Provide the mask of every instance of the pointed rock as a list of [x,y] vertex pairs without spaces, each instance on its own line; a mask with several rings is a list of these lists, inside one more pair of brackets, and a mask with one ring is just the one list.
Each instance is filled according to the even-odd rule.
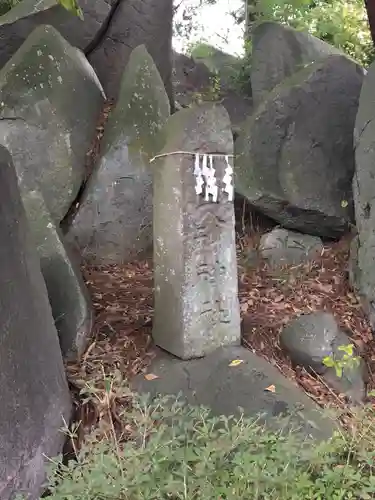
[[79,0],[79,4],[83,12],[83,20],[63,7],[58,0],[22,0],[6,14],[0,17],[0,68],[4,66],[32,32],[36,28],[41,25],[52,25],[71,44],[84,51],[95,41],[106,24],[117,0]]
[[144,46],[139,46],[133,51],[123,77],[119,99],[106,126],[102,147],[102,154],[86,187],[81,204],[69,230],[68,237],[75,240],[85,260],[93,260],[103,263],[128,261],[149,250],[152,245],[152,172],[148,160],[163,146],[164,140],[161,132],[170,114],[169,101],[162,81],[154,62]]
[[353,181],[353,188],[356,226],[358,236],[353,242],[351,248],[351,275],[352,284],[359,294],[363,305],[373,329],[375,328],[375,206],[374,194],[375,190],[375,104],[373,92],[375,79],[375,62],[369,68],[363,84],[360,97],[358,113],[356,119],[354,133],[355,159],[355,173]]
[[77,194],[85,175],[85,163],[86,155],[94,137],[97,120],[103,104],[102,90],[93,76],[89,63],[83,60],[77,49],[70,46],[52,26],[40,26],[30,36],[14,56],[0,72],[0,143],[6,146],[12,154],[20,183],[25,186],[39,184],[44,199],[55,222],[59,223],[66,213]]
[[1,409],[0,414],[0,499],[5,500],[13,499],[21,493],[31,500],[39,499],[45,476],[46,457],[53,458],[61,453],[65,437],[62,431],[65,422],[69,423],[71,412],[71,402],[58,340],[45,285],[40,269],[39,260],[32,240],[17,184],[17,179],[9,153],[0,145],[0,295],[1,299],[0,316],[0,357],[1,361],[0,388]]
[[61,349],[65,359],[71,360],[80,356],[86,348],[88,338],[91,333],[93,322],[93,313],[89,296],[86,286],[82,278],[79,265],[75,260],[75,256],[69,249],[64,242],[63,236],[59,228],[55,226],[42,197],[37,190],[31,190],[23,193],[23,201],[27,214],[33,238],[40,258],[41,268],[46,285],[55,323],[59,336]]

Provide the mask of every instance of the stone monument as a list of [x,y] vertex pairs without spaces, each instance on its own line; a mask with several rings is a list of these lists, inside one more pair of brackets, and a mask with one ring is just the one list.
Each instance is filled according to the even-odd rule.
[[202,357],[221,346],[240,344],[240,326],[234,220],[232,168],[233,139],[228,114],[222,106],[207,103],[200,106],[185,109],[173,115],[167,124],[165,147],[153,161],[154,181],[153,203],[154,207],[153,227],[154,241],[154,279],[155,283],[153,338],[158,346],[182,359],[189,359]]

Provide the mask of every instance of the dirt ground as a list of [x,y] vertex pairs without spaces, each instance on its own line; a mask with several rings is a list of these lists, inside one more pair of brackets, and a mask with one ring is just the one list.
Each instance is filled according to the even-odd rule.
[[[263,261],[249,264],[247,257],[249,251],[259,240],[262,231],[253,231],[251,235],[238,238],[238,273],[243,345],[264,358],[277,367],[281,373],[301,386],[308,395],[320,405],[344,409],[346,405],[345,398],[329,389],[322,380],[309,374],[303,368],[294,370],[279,346],[279,335],[282,327],[296,315],[317,310],[326,310],[333,313],[342,327],[352,334],[352,338],[368,365],[370,375],[369,388],[375,388],[375,350],[372,334],[357,298],[349,288],[347,265],[350,240],[345,238],[338,242],[326,245],[320,259],[307,265],[288,267],[274,273]],[[80,422],[78,439],[107,420],[104,414],[110,410],[112,423],[120,420],[118,416],[122,408],[128,404],[129,396],[124,387],[133,376],[140,373],[145,373],[154,356],[154,349],[152,341],[153,291],[152,260],[143,260],[124,265],[99,266],[86,266],[82,269],[92,298],[96,317],[93,338],[83,358],[77,363],[68,365],[68,374],[76,409],[75,419]]]

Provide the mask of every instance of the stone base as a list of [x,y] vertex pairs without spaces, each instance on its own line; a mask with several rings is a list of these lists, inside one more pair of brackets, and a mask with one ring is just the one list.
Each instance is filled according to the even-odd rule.
[[[329,418],[324,416],[317,405],[297,386],[281,375],[279,371],[266,361],[243,347],[224,347],[201,359],[188,361],[182,361],[161,351],[148,371],[159,378],[149,381],[142,374],[133,381],[133,389],[141,393],[150,393],[152,397],[159,395],[182,395],[191,405],[201,405],[211,408],[213,415],[235,415],[240,413],[239,407],[244,410],[245,415],[252,417],[260,415],[263,420],[272,425],[280,425],[274,417],[290,416],[291,427],[302,429],[305,434],[324,439],[331,436],[335,426]],[[242,363],[236,366],[229,366],[232,360],[241,359]]]

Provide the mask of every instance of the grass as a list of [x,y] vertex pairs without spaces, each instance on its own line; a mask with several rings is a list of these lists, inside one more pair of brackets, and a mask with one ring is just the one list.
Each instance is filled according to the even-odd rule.
[[113,424],[107,435],[92,433],[78,452],[77,459],[65,465],[58,461],[51,462],[49,478],[49,490],[45,498],[52,500],[188,500],[202,499],[231,500],[337,500],[375,498],[374,454],[373,443],[375,438],[373,409],[369,407],[354,416],[350,430],[339,432],[328,441],[316,442],[303,436],[297,429],[288,430],[287,421],[280,420],[280,432],[270,431],[257,420],[244,418],[212,418],[207,409],[200,407],[193,408],[171,398],[150,401],[143,397],[133,395],[131,405],[120,414],[126,434],[118,435]]

